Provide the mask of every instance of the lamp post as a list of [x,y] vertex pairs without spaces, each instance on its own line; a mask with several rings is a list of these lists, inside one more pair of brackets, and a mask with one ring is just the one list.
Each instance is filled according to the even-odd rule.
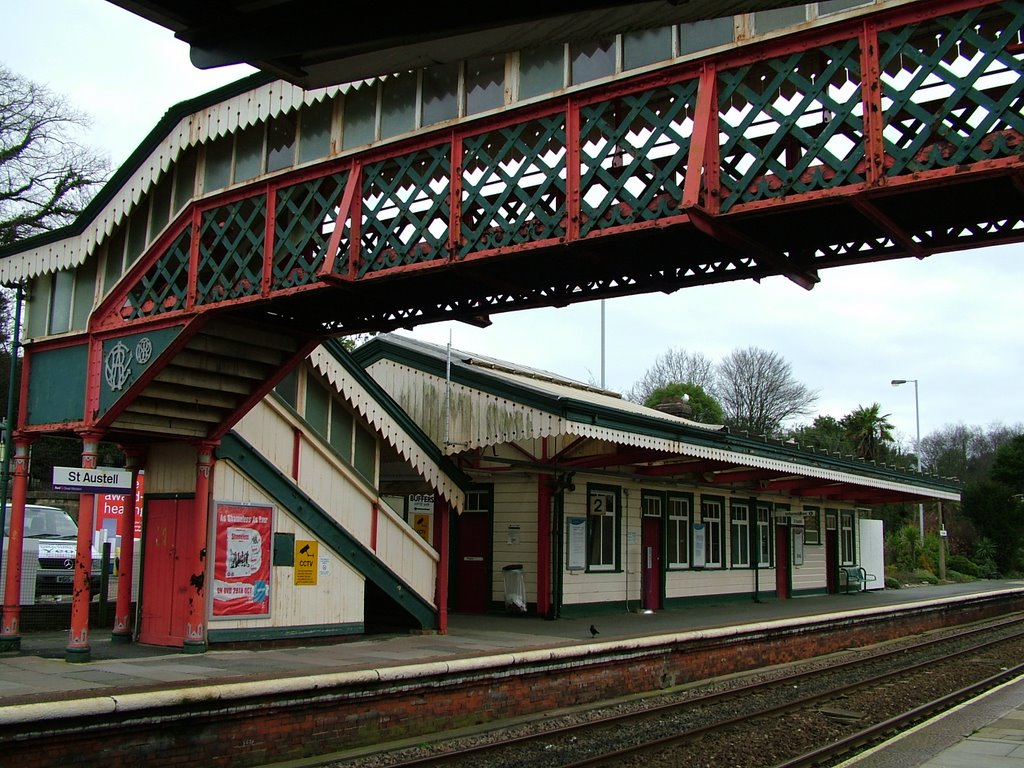
[[[920,474],[921,470],[920,420],[919,415],[918,384],[918,380],[898,379],[893,379],[890,384],[895,387],[908,383],[913,383],[915,396],[916,443],[915,449],[916,457],[917,469]],[[921,543],[924,543],[924,506],[922,501],[919,505],[919,522]]]

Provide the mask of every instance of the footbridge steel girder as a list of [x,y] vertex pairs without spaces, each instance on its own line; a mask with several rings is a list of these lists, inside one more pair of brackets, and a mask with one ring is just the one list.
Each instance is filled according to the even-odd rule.
[[958,1],[910,5],[621,80],[365,151],[198,202],[183,213],[92,317],[91,331],[109,332],[230,307],[316,333],[341,334],[387,330],[447,319],[481,323],[494,313],[779,274],[809,289],[829,267],[1017,241],[1022,230],[1022,3]]

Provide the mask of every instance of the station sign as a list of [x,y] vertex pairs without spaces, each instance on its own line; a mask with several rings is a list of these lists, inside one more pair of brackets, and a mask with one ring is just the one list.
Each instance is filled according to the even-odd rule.
[[132,471],[125,469],[99,467],[92,469],[77,467],[55,467],[53,469],[53,489],[57,491],[99,492],[126,492],[130,490],[132,485]]

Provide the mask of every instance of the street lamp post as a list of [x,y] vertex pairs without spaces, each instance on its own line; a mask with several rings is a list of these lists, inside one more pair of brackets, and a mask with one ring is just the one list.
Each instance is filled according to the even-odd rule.
[[[915,449],[916,457],[917,469],[920,474],[921,470],[921,455],[920,432],[919,404],[918,393],[918,380],[898,379],[893,379],[890,384],[895,387],[908,383],[913,383],[915,396],[916,443]],[[924,541],[924,506],[922,501],[919,505],[919,517],[920,537],[922,544]]]

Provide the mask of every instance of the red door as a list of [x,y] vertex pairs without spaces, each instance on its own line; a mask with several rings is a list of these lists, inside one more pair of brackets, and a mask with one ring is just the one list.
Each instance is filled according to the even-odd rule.
[[192,531],[194,520],[194,499],[147,499],[146,504],[142,570],[141,609],[139,639],[140,643],[177,647],[183,647],[188,609],[188,581],[191,565],[199,558],[190,556],[195,540]]
[[661,608],[661,521],[659,517],[649,516],[643,518],[642,527],[642,602],[644,610],[657,610]]
[[490,553],[490,517],[487,513],[466,511],[456,518],[456,562],[454,590],[455,599],[452,611],[464,613],[486,613],[491,597],[491,575],[489,571]]
[[834,594],[838,592],[838,538],[836,529],[825,530],[826,580],[827,578],[827,594]]
[[790,580],[789,568],[790,564],[790,527],[786,525],[776,525],[776,591],[778,599],[785,599],[789,598]]

